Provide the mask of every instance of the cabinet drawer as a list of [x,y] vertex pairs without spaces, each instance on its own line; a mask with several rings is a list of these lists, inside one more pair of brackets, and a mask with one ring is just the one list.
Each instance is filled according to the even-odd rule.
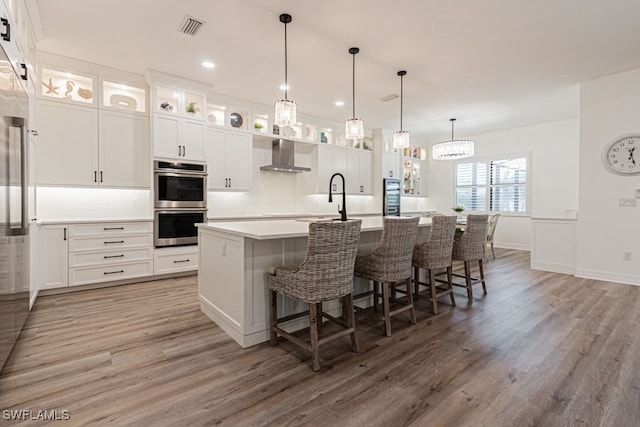
[[156,252],[154,258],[154,274],[158,275],[179,272],[197,270],[198,266],[198,252],[196,251],[177,253],[172,253],[164,254]]
[[152,234],[144,234],[142,235],[119,235],[98,237],[78,238],[71,238],[69,241],[69,251],[73,252],[93,250],[98,250],[102,251],[106,250],[128,248],[144,248],[151,247],[152,241]]
[[143,262],[86,268],[74,268],[69,270],[69,286],[73,286],[97,283],[148,276],[152,275],[152,261],[147,261]]
[[124,262],[143,261],[147,261],[152,259],[152,251],[150,247],[149,248],[129,249],[118,251],[85,252],[69,253],[69,267],[84,267],[102,265],[119,264]]
[[130,223],[104,223],[82,224],[74,224],[70,226],[69,231],[70,237],[89,236],[93,236],[102,235],[106,236],[113,235],[136,234],[151,233],[153,232],[153,226],[152,222],[132,222]]

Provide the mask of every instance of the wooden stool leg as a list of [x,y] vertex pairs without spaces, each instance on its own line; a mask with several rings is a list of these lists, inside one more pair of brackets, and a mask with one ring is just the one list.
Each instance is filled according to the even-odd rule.
[[466,282],[467,293],[469,301],[470,302],[472,301],[473,295],[471,277],[470,266],[470,262],[468,261],[464,261],[465,276]]
[[452,266],[448,266],[447,269],[447,278],[449,289],[452,291],[449,293],[452,306],[456,306],[454,294],[453,290],[452,277]]
[[277,333],[274,328],[277,326],[277,291],[270,291],[270,346],[277,346]]
[[482,285],[483,291],[483,292],[485,295],[487,294],[486,285],[484,277],[483,265],[483,261],[481,258],[479,261],[479,271]]
[[409,311],[410,313],[411,323],[413,324],[417,324],[417,322],[414,304],[413,300],[412,287],[413,286],[411,277],[410,276],[407,280],[407,293],[408,303],[411,307]]
[[[322,311],[323,306],[322,302],[318,303],[317,304],[317,325],[318,331],[319,333],[322,329],[323,322]],[[344,305],[343,307],[343,314],[344,312]]]
[[310,329],[310,344],[312,356],[312,369],[317,372],[320,368],[319,359],[318,332],[318,328],[317,321],[318,317],[317,312],[317,304],[311,302],[309,305]]
[[419,271],[420,271],[419,267],[414,267],[414,295],[415,299],[417,299],[419,295]]
[[377,281],[373,281],[373,287],[374,295],[373,302],[374,310],[376,311],[378,310],[379,294],[379,288],[378,283]]
[[381,282],[382,292],[383,306],[385,326],[385,332],[386,336],[391,336],[391,328],[389,300],[389,284],[385,282]]
[[355,330],[356,325],[355,322],[355,316],[353,298],[353,294],[351,293],[343,298],[343,304],[347,306],[347,313],[349,314],[346,320],[350,328],[353,328],[353,332],[350,334],[352,347],[352,351],[359,352],[359,345],[357,337]]
[[438,314],[437,301],[437,293],[436,284],[435,271],[432,269],[428,269],[429,277],[429,282],[431,293],[432,306],[433,314]]

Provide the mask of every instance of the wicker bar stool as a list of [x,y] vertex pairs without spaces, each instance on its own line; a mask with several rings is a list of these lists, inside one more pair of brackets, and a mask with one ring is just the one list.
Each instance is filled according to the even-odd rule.
[[[419,221],[419,217],[406,218],[384,217],[382,238],[374,252],[369,255],[357,256],[355,264],[355,276],[373,281],[374,308],[376,307],[380,296],[378,289],[378,283],[382,283],[382,299],[384,312],[385,330],[386,336],[391,336],[391,326],[390,317],[405,311],[409,311],[411,322],[416,324],[416,317],[413,302],[411,278],[411,263],[414,246],[416,242]],[[407,287],[407,304],[395,310],[390,311],[390,286],[406,281]]]
[[[469,214],[467,218],[466,228],[462,234],[458,235],[454,241],[452,256],[454,260],[459,260],[464,262],[465,276],[454,274],[457,277],[465,277],[465,285],[453,283],[454,285],[466,287],[469,300],[471,301],[473,296],[472,285],[481,281],[484,295],[487,293],[484,275],[483,266],[484,251],[487,234],[488,220],[488,214],[477,215]],[[480,278],[475,278],[471,276],[471,261],[478,261]]]
[[[431,227],[427,241],[414,247],[412,264],[414,268],[414,274],[415,294],[417,299],[420,284],[430,288],[430,297],[432,304],[432,310],[434,314],[438,314],[437,299],[443,296],[449,295],[451,303],[455,307],[455,299],[452,286],[452,254],[454,238],[456,227],[457,216],[450,216],[438,215],[432,217]],[[446,281],[436,279],[436,270],[446,269],[447,277]],[[427,273],[428,282],[419,282],[419,275],[420,269],[425,269]],[[445,286],[438,286],[438,282],[446,284]]]
[[[317,372],[320,368],[319,357],[319,345],[347,335],[351,336],[352,350],[358,353],[359,349],[355,329],[355,317],[353,307],[353,281],[354,265],[360,237],[361,220],[350,220],[345,222],[311,223],[309,227],[309,234],[305,259],[299,267],[295,268],[281,266],[276,268],[275,275],[269,276],[270,303],[270,344],[274,347],[277,343],[277,336],[280,335],[297,345],[311,352],[312,356],[312,369]],[[277,293],[309,304],[310,311],[277,318]],[[305,341],[280,328],[280,324],[308,315],[310,323],[310,342]],[[322,311],[322,302],[341,298],[346,315],[344,319],[336,318]],[[319,338],[319,330],[323,317],[342,326],[342,330]]]

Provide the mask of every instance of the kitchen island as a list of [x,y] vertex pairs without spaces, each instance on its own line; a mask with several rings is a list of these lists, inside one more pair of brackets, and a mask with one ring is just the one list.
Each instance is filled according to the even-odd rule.
[[[198,295],[202,312],[206,315],[243,347],[248,347],[269,340],[269,302],[268,277],[273,268],[279,265],[299,265],[305,257],[309,222],[324,220],[316,217],[285,220],[244,221],[232,222],[213,222],[197,225],[199,246]],[[382,216],[358,218],[362,220],[359,252],[366,253],[373,251],[381,237],[383,225]],[[283,309],[279,316],[305,311],[306,304],[279,295],[278,307]],[[418,241],[425,241],[431,220],[421,217]],[[326,302],[326,311],[336,314],[341,310],[338,301]],[[356,288],[359,293],[370,285],[365,281],[356,281]],[[307,319],[299,319],[300,325],[293,324],[294,329],[303,326]]]

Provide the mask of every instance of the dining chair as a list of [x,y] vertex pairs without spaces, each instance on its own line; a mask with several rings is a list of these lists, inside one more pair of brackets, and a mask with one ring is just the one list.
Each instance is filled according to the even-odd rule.
[[486,246],[490,244],[492,255],[495,260],[494,241],[494,236],[497,224],[500,217],[500,213],[495,213],[497,214],[490,215],[488,220],[487,233],[485,245],[484,249],[486,252]]
[[[432,217],[430,231],[426,241],[415,245],[413,252],[412,264],[414,268],[415,297],[418,298],[420,285],[428,286],[430,290],[430,299],[432,303],[432,310],[434,314],[438,314],[438,298],[449,295],[451,303],[455,307],[455,299],[452,284],[452,254],[457,216],[450,216],[438,215]],[[446,268],[447,281],[436,279],[436,272]],[[421,269],[425,269],[428,282],[420,282],[419,275]]]
[[[488,215],[484,214],[469,214],[467,218],[465,229],[462,233],[457,235],[454,241],[452,255],[452,259],[463,261],[465,273],[464,276],[457,274],[453,276],[465,278],[465,284],[461,285],[454,282],[454,285],[466,287],[469,300],[471,302],[473,295],[472,285],[481,281],[484,295],[487,293],[483,267],[484,249],[487,235]],[[471,276],[471,262],[478,262],[479,278],[475,278]]]
[[[413,249],[416,242],[419,221],[420,217],[384,217],[382,237],[373,253],[366,255],[357,255],[355,263],[355,276],[373,281],[374,308],[376,307],[381,296],[383,305],[385,330],[386,336],[391,336],[391,317],[408,310],[412,324],[417,323],[413,301],[411,272]],[[402,283],[407,283],[406,293],[407,303],[398,308],[391,311],[390,302],[390,287]],[[378,289],[378,283],[382,288],[382,295]],[[371,293],[364,293],[363,296]]]
[[[278,335],[311,352],[313,371],[320,371],[319,345],[350,334],[352,350],[357,353],[359,349],[355,328],[355,316],[353,306],[353,290],[354,268],[360,237],[361,220],[310,223],[306,255],[300,267],[279,266],[275,270],[275,274],[269,277],[270,303],[270,345],[276,346]],[[292,299],[308,303],[309,311],[277,318],[277,293]],[[310,338],[308,342],[281,328],[280,324],[309,315],[309,332]],[[344,318],[337,318],[323,311],[322,302],[336,299],[342,299]],[[340,330],[320,337],[320,327],[324,318],[342,326]]]

